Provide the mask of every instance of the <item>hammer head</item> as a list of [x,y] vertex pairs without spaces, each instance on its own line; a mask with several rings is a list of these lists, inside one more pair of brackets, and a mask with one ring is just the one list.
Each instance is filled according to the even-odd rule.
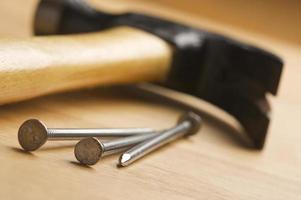
[[269,116],[270,110],[269,104],[266,98],[266,94],[269,93],[276,95],[281,75],[283,63],[280,58],[268,52],[250,45],[242,43],[226,37],[195,28],[150,16],[134,13],[127,13],[115,15],[110,14],[96,10],[81,0],[42,0],[38,7],[35,20],[34,29],[36,35],[80,33],[104,30],[111,27],[125,25],[141,29],[151,33],[161,38],[174,47],[173,63],[171,69],[164,86],[199,97],[221,108],[236,118],[242,125],[258,149],[263,148],[270,120]]

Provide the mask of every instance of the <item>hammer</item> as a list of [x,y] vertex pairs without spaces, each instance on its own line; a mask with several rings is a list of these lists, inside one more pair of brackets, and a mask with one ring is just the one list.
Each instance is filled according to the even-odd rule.
[[94,9],[85,2],[80,0],[41,0],[37,8],[34,24],[34,31],[36,35],[50,35],[55,34],[57,36],[35,37],[24,40],[8,39],[0,41],[0,85],[2,94],[0,98],[0,104],[22,100],[50,93],[113,84],[125,84],[143,82],[154,82],[169,88],[201,98],[226,111],[238,120],[254,143],[255,147],[259,149],[263,148],[268,128],[270,107],[266,98],[267,92],[276,95],[280,79],[283,64],[280,58],[268,52],[250,45],[242,43],[226,37],[164,19],[137,13],[110,14]]

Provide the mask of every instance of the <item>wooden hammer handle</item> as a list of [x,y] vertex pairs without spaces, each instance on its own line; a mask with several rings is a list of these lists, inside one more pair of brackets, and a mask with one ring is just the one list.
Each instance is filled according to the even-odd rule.
[[97,33],[79,35],[36,37],[23,40],[19,39],[0,39],[0,104],[22,100],[54,92],[84,88],[100,85],[162,80],[166,75],[171,64],[172,50],[168,44],[159,38],[148,33],[133,28],[125,27],[120,27]]

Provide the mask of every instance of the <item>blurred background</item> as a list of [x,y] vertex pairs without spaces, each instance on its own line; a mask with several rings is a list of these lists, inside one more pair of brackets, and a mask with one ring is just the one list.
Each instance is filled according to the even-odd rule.
[[[226,29],[236,28],[248,31],[295,44],[301,44],[301,2],[297,0],[254,0],[250,1],[242,0],[87,0],[97,6],[112,12],[121,12],[125,10],[133,10],[142,12],[155,13],[163,16],[172,17],[182,21],[189,21],[190,24],[197,19],[199,24],[205,27],[216,31],[220,31],[220,25],[224,26],[223,32]],[[37,0],[0,0],[0,36],[27,36],[31,34],[30,26],[34,10]],[[174,13],[181,12],[180,16]]]
[[[190,25],[227,35],[236,39],[253,44],[279,55],[285,61],[285,66],[278,94],[281,98],[295,102],[301,102],[301,97],[298,92],[298,88],[291,86],[299,84],[299,75],[301,71],[299,67],[299,59],[301,51],[301,2],[297,0],[289,0],[285,1],[279,0],[254,0],[250,1],[240,0],[87,0],[92,5],[107,12],[118,13],[129,11],[141,12],[163,17]],[[0,0],[0,37],[27,37],[32,35],[32,24],[34,12],[39,0]]]

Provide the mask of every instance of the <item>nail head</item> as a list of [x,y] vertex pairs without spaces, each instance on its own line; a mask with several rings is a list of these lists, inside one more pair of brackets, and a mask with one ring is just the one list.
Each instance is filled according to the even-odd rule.
[[19,143],[24,150],[29,151],[33,151],[37,149],[43,145],[47,140],[48,136],[47,131],[47,127],[40,121],[36,119],[30,119],[26,121],[20,126],[18,133],[18,139]]
[[201,126],[202,122],[202,120],[200,116],[192,112],[189,112],[183,115],[179,118],[178,123],[180,123],[184,121],[188,121],[191,122],[192,125],[190,130],[189,131],[189,135],[193,135],[193,134],[197,133]]
[[104,151],[104,147],[103,144],[96,138],[92,137],[90,138],[86,138],[79,141],[76,145],[74,151],[75,156],[78,161],[83,164],[88,165],[93,165],[97,163],[101,157]]

